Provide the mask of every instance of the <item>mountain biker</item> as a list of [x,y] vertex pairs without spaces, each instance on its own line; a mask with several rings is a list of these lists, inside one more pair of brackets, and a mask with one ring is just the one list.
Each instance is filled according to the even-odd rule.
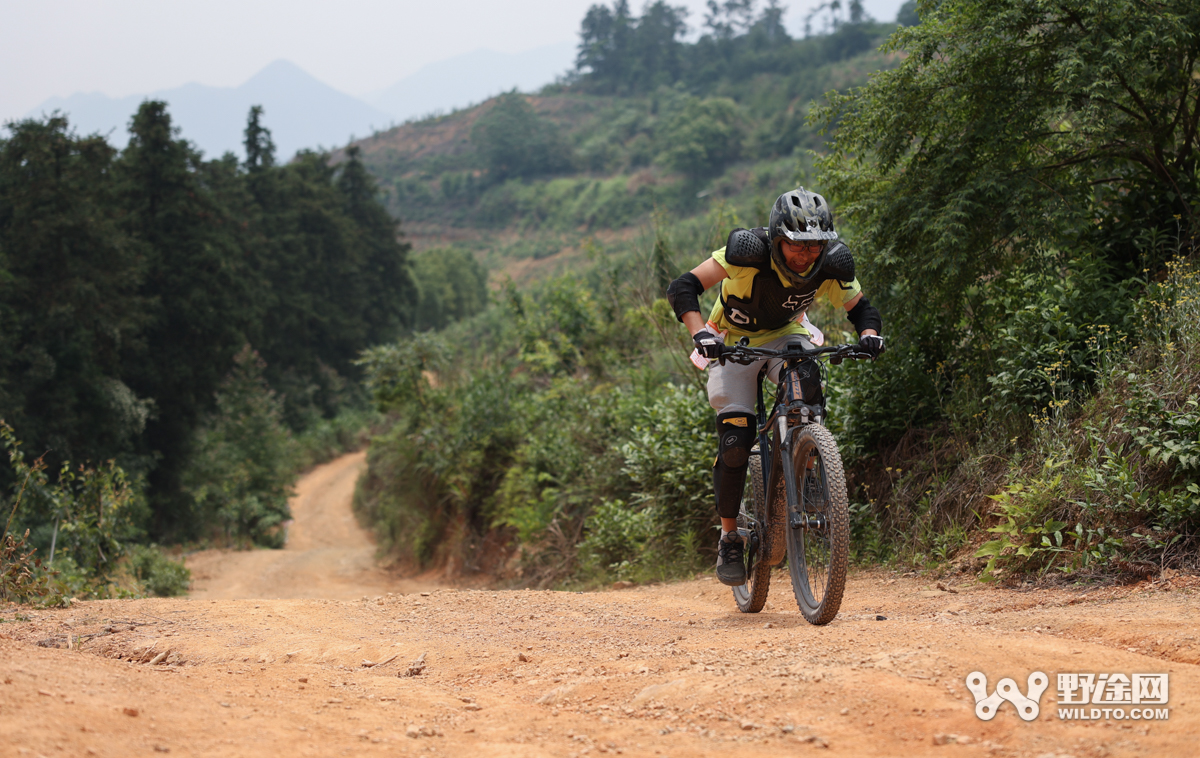
[[[715,501],[721,524],[716,573],[723,585],[740,586],[747,580],[743,558],[744,541],[736,527],[751,449],[757,438],[755,409],[758,375],[765,361],[769,378],[777,382],[782,361],[763,359],[747,365],[717,363],[725,347],[746,336],[751,346],[779,349],[792,342],[811,350],[813,335],[802,321],[809,306],[820,294],[844,309],[859,335],[859,346],[875,359],[884,351],[881,316],[865,297],[854,274],[853,256],[835,231],[831,209],[822,196],[801,187],[778,196],[766,228],[732,230],[725,247],[669,285],[666,295],[676,315],[692,335],[697,353],[709,362],[708,399],[716,413],[718,451],[713,470]],[[801,391],[804,402],[818,404],[823,400],[819,366],[810,360],[801,365]],[[706,324],[700,312],[699,295],[720,281],[722,290]]]

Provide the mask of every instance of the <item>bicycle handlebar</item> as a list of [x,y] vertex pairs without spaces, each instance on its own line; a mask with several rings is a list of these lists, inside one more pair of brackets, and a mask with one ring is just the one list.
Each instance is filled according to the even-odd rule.
[[736,345],[724,347],[719,360],[722,365],[728,360],[742,365],[748,365],[762,358],[770,358],[774,357],[790,359],[816,358],[827,355],[831,364],[836,365],[847,359],[872,359],[872,355],[855,343],[806,349],[795,343],[788,345],[783,350],[749,347],[747,338],[743,337]]

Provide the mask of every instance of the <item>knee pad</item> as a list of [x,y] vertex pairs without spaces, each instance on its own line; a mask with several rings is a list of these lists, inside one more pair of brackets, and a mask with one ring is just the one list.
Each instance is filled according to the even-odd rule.
[[718,454],[718,461],[731,469],[743,468],[747,463],[757,433],[756,416],[739,411],[717,414]]

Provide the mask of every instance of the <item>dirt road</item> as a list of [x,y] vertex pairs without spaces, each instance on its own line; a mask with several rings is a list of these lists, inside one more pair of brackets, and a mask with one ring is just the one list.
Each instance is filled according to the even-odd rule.
[[403,593],[431,589],[438,585],[425,581],[401,579],[377,568],[375,560],[375,546],[369,534],[357,522],[350,508],[357,478],[365,468],[366,452],[359,452],[343,456],[331,462],[317,467],[299,481],[290,503],[293,520],[284,550],[227,551],[209,550],[190,555],[186,563],[193,573],[192,597],[197,599],[298,598],[350,599],[389,592]]
[[[206,598],[87,602],[56,611],[2,610],[0,629],[0,755],[57,755],[338,756],[342,755],[577,756],[611,753],[636,756],[921,755],[970,756],[1192,756],[1200,730],[1200,635],[1195,578],[1129,587],[1013,591],[962,581],[936,591],[932,579],[877,571],[852,574],[840,617],[824,628],[810,627],[797,613],[785,575],[777,575],[768,608],[754,617],[738,614],[727,590],[709,579],[607,592],[440,590],[345,600],[298,598],[262,600]],[[1095,720],[1059,720],[1059,673],[1169,675],[1167,719],[1131,720],[1127,704],[1119,720],[1112,705]],[[1050,676],[1037,719],[1025,723],[1007,701],[991,721],[980,720],[964,680],[974,671],[986,673],[988,694],[1007,676],[1025,693],[1030,671]]]

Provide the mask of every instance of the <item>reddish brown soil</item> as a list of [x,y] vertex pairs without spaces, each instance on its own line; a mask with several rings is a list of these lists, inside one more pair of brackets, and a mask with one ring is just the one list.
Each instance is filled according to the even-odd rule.
[[[0,755],[313,755],[579,756],[612,753],[640,756],[915,755],[976,756],[1194,756],[1200,728],[1200,631],[1195,592],[1186,578],[1125,588],[1006,590],[963,581],[940,592],[918,577],[877,571],[853,573],[839,618],[824,628],[811,627],[798,615],[785,575],[777,575],[768,608],[756,616],[738,614],[728,591],[709,579],[599,593],[443,589],[402,594],[391,588],[360,599],[319,599],[323,591],[342,598],[350,580],[275,592],[285,599],[233,599],[232,583],[255,588],[254,577],[231,577],[215,567],[201,583],[208,598],[83,602],[63,610],[2,609],[0,631]],[[1061,672],[1170,674],[1169,720],[1063,722],[1056,716],[1056,675]],[[1038,719],[1026,724],[1006,702],[993,721],[979,721],[964,679],[973,670],[987,674],[990,692],[1003,676],[1024,682],[1035,669],[1050,676]],[[332,497],[313,513],[336,513],[348,505]],[[422,655],[426,667],[416,676],[400,676]],[[368,566],[362,586],[388,580]],[[307,524],[298,507],[297,541]]]

